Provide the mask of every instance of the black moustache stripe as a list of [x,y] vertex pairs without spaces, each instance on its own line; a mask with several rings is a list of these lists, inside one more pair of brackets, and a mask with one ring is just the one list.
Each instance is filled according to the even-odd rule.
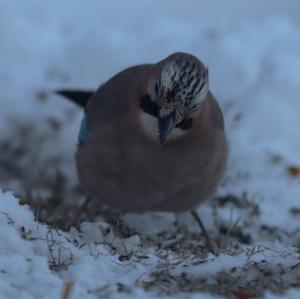
[[156,106],[155,102],[151,101],[151,99],[150,95],[146,94],[146,95],[141,96],[139,100],[140,102],[140,106],[142,110],[146,113],[151,115],[155,117],[158,117],[158,113],[159,111],[157,105]]

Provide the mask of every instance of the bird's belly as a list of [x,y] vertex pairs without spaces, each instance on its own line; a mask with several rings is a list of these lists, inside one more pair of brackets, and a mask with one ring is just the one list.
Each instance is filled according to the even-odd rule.
[[[77,164],[79,177],[85,191],[99,202],[105,203],[112,207],[125,213],[130,212],[165,211],[178,212],[192,209],[199,203],[214,193],[217,181],[213,176],[219,166],[213,154],[204,148],[184,149],[180,150],[170,147],[143,148],[143,146],[133,147],[129,150],[120,146],[107,149],[103,144],[96,151],[94,146],[80,147],[77,154]],[[85,157],[93,157],[92,161]],[[205,159],[200,157],[205,155]]]

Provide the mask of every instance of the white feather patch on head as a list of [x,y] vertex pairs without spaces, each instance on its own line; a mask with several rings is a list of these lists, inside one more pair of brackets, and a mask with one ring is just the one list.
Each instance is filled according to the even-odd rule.
[[165,90],[169,90],[173,88],[176,82],[178,82],[178,81],[180,77],[180,68],[177,63],[173,62],[171,63],[169,63],[164,66],[161,74],[160,81],[161,87],[162,85]]
[[157,95],[163,98],[169,98],[169,103],[172,105],[177,102],[185,107],[189,107],[198,106],[202,100],[204,100],[206,95],[208,91],[208,70],[202,65],[196,61],[183,60],[179,61],[178,60],[169,62],[163,66],[160,77],[157,83],[156,87]]

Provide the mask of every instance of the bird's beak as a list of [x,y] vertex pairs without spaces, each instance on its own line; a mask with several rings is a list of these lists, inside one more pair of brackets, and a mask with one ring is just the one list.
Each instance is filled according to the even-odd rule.
[[162,145],[166,140],[174,128],[175,126],[175,113],[171,113],[170,115],[158,118],[159,136],[160,144]]

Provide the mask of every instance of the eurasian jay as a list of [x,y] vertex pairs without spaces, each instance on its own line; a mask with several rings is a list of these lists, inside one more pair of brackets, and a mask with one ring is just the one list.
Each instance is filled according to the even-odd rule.
[[96,92],[59,91],[59,93],[71,99],[84,108],[85,112],[81,125],[76,160],[79,179],[82,189],[95,204],[102,203],[121,213],[133,212],[138,213],[153,211],[179,212],[190,211],[203,230],[208,243],[207,234],[195,210],[198,205],[213,196],[224,173],[228,152],[222,112],[216,100],[209,89],[208,70],[199,59],[192,55],[184,53],[175,53],[154,64],[146,64],[134,66],[122,71],[100,86]]

